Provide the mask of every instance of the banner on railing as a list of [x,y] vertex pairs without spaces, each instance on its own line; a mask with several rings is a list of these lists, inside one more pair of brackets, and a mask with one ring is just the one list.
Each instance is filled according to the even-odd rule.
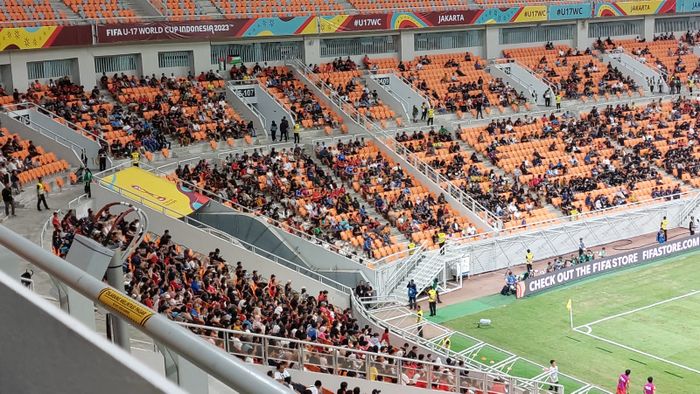
[[184,39],[200,39],[267,36],[286,36],[306,34],[318,34],[318,27],[315,17],[307,17],[277,18],[250,18],[226,20],[195,21],[183,22],[171,22],[167,21],[157,22],[97,25],[96,30],[97,43],[109,43],[135,41]]
[[531,295],[593,276],[613,272],[626,268],[643,264],[678,253],[696,249],[700,246],[700,235],[696,235],[663,244],[656,244],[652,246],[597,259],[541,275],[530,277],[524,281],[518,282],[516,295],[520,298]]
[[662,14],[674,14],[676,11],[676,0],[636,0],[634,1],[627,1],[611,2],[601,1],[595,3],[595,17],[606,17],[629,16],[643,15]]
[[159,211],[164,207],[168,209],[166,215],[177,218],[188,215],[201,208],[209,201],[208,197],[189,189],[182,185],[173,183],[150,172],[136,167],[130,167],[100,179],[100,183],[109,189],[114,190],[126,197]]
[[19,50],[44,48],[64,46],[69,46],[92,45],[92,33],[91,26],[87,25],[82,26],[52,26],[9,28],[0,28],[0,51],[19,49]]

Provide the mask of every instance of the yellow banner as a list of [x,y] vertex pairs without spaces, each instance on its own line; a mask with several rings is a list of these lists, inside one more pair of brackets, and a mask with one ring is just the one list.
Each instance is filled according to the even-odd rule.
[[155,210],[177,218],[188,215],[201,207],[209,201],[207,197],[164,179],[148,171],[135,167],[131,167],[101,179],[100,183],[106,187],[126,197],[149,207]]
[[548,10],[547,6],[543,5],[539,5],[537,6],[527,6],[523,7],[517,16],[512,22],[533,22],[548,21]]
[[132,299],[116,290],[110,288],[106,288],[99,292],[98,298],[102,303],[110,307],[136,324],[142,326],[154,315],[154,311]]
[[615,4],[623,13],[623,15],[647,15],[656,14],[661,5],[666,2],[663,0],[640,0],[638,1],[632,1],[616,2]]

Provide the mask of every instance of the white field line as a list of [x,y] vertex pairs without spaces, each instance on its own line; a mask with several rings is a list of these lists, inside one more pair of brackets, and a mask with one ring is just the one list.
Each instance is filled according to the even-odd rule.
[[695,295],[700,293],[697,289],[686,294],[674,297],[642,307],[594,321],[574,328],[575,331],[595,339],[642,355],[677,367],[694,373],[700,375],[700,370],[695,369],[679,363],[674,362],[629,346],[614,341],[609,339],[592,334],[592,326],[598,323],[634,313],[681,299]]
[[700,293],[700,290],[695,290],[686,294],[674,297],[641,307],[614,315],[603,318],[577,327],[574,329],[577,330],[580,328],[588,326],[589,327],[599,323],[617,318],[624,316],[642,311],[648,309],[671,302],[695,295]]
[[574,329],[574,330],[580,333],[603,342],[625,349],[629,351],[637,353],[642,355],[677,367],[694,373],[700,375],[700,370],[695,369],[682,364],[671,361],[663,358],[631,347],[593,334],[590,331],[590,327],[586,326],[581,326],[589,329],[589,331],[583,331],[580,326]]

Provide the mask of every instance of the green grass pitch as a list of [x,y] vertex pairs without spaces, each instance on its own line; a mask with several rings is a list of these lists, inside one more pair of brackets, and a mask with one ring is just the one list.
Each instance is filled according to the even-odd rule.
[[[449,327],[543,365],[556,358],[560,371],[614,392],[617,376],[627,368],[631,369],[632,394],[640,391],[647,376],[653,376],[659,393],[685,394],[700,393],[700,293],[691,293],[700,289],[698,268],[700,264],[700,253],[696,252],[580,282],[521,300],[516,300],[498,295],[441,308],[435,320]],[[543,372],[536,364],[520,359],[507,370],[513,375],[531,378]],[[506,358],[506,354],[493,347],[487,346],[474,356],[474,360],[486,364],[496,363]],[[581,332],[571,330],[566,305],[569,298],[573,299],[574,325],[578,327],[603,319],[609,319],[590,325],[590,333],[607,341],[586,335],[587,327],[580,328]],[[466,338],[454,338],[451,350],[459,351],[475,344]],[[562,379],[566,392],[571,392],[580,387],[580,383]],[[492,327],[476,328],[475,323],[480,318],[492,319]],[[664,302],[680,295],[684,297]],[[626,349],[616,344],[637,350]]]

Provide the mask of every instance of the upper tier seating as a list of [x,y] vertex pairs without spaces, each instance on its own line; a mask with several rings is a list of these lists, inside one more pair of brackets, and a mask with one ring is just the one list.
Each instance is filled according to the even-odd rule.
[[230,18],[240,17],[244,15],[248,16],[252,15],[258,17],[284,17],[307,16],[311,13],[319,13],[323,14],[336,13],[345,9],[341,3],[334,0],[330,1],[308,0],[277,0],[273,2],[262,0],[253,0],[242,2],[233,2],[226,0],[210,0],[216,6],[220,12]]
[[514,59],[535,72],[542,78],[554,84],[557,91],[563,92],[563,97],[571,99],[581,99],[585,101],[590,98],[597,101],[600,95],[608,99],[612,94],[619,97],[623,94],[630,96],[639,89],[632,79],[624,77],[621,72],[609,65],[605,65],[592,54],[590,50],[580,51],[565,45],[555,45],[548,44],[543,47],[516,48],[503,51],[505,57]]
[[493,77],[484,70],[486,61],[468,52],[464,54],[443,54],[417,57],[414,61],[404,63],[391,59],[368,60],[370,69],[392,69],[396,70],[428,98],[438,114],[453,112],[461,119],[465,112],[477,117],[477,107],[481,106],[486,114],[491,113],[493,107],[504,113],[508,107],[518,112],[520,105],[529,108],[523,92],[518,92],[512,87]]
[[109,23],[126,22],[135,22],[139,19],[133,9],[128,8],[128,4],[123,0],[63,0],[64,3],[75,13],[86,19]]
[[365,87],[361,78],[361,72],[357,69],[357,65],[350,59],[344,60],[339,58],[330,63],[313,66],[313,72],[318,75],[325,84],[329,87],[350,106],[357,110],[363,115],[373,120],[383,122],[389,119],[393,119],[396,115],[394,111],[387,105],[382,103],[378,97],[376,91],[371,91]]
[[0,128],[0,181],[11,183],[16,192],[23,185],[43,177],[63,172],[71,166],[64,160],[59,160],[54,153],[45,151],[41,146],[36,146],[32,141],[24,140],[17,135],[13,135],[5,128]]
[[311,129],[324,128],[329,135],[332,129],[336,129],[341,126],[341,119],[333,110],[329,108],[312,93],[304,83],[296,79],[291,71],[285,67],[267,67],[259,73],[257,77],[262,84],[266,86],[271,95],[277,99],[294,117],[295,121],[301,124],[304,129]]

